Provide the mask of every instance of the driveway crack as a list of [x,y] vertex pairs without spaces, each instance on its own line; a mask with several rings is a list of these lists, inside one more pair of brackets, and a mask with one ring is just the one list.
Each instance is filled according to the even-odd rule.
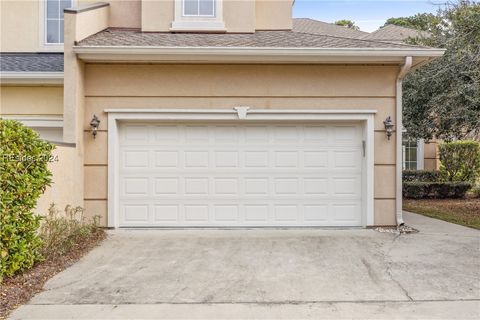
[[386,268],[386,272],[389,277],[400,289],[408,299],[410,301],[414,301],[414,300],[411,296],[406,288],[401,284],[399,280],[396,279],[393,275],[391,270],[392,264],[391,260],[390,259],[390,254],[393,249],[396,242],[402,235],[403,234],[397,234],[394,238],[391,243],[391,245],[387,252],[386,251],[385,258],[388,259],[388,260]]

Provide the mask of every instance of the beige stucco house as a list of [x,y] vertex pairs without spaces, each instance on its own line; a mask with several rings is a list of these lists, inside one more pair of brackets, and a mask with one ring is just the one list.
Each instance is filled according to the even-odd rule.
[[[411,70],[443,54],[442,50],[397,43],[359,39],[364,35],[348,36],[342,27],[332,28],[319,22],[291,19],[292,0],[136,0],[93,3],[86,1],[2,1],[1,116],[15,118],[36,129],[46,138],[57,143],[58,162],[52,164],[55,184],[45,194],[38,209],[41,213],[50,202],[84,206],[88,215],[100,215],[102,225],[110,227],[206,227],[345,226],[366,227],[402,224],[401,176],[402,166],[401,85],[403,77]],[[94,137],[91,122],[95,115],[101,121]],[[394,126],[389,133],[385,124],[388,118]]]

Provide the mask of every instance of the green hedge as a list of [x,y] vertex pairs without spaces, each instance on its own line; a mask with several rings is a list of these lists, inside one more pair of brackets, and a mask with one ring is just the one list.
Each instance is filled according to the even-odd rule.
[[402,174],[402,178],[404,182],[437,182],[441,181],[441,176],[439,171],[427,170],[404,170]]
[[468,182],[420,182],[417,181],[413,182],[403,182],[403,196],[406,198],[418,199],[427,198],[464,198],[468,190],[472,188],[472,184]]
[[439,153],[441,165],[440,170],[445,181],[462,181],[474,183],[476,178],[480,176],[480,142],[474,141],[457,141],[453,142],[443,143],[439,145]]
[[33,264],[41,258],[39,251],[42,243],[37,233],[41,218],[33,213],[37,200],[51,182],[51,174],[47,166],[50,160],[53,147],[51,144],[40,139],[37,133],[16,121],[0,119],[0,283],[4,276],[11,276],[16,272],[30,268]]

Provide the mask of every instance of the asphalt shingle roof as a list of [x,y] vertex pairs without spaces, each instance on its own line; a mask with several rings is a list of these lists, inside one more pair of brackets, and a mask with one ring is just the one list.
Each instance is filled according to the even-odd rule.
[[235,34],[230,33],[218,34],[196,33],[164,33],[142,32],[138,29],[122,29],[110,28],[89,37],[79,42],[77,46],[138,46],[171,47],[248,47],[264,48],[268,47],[291,48],[392,48],[419,48],[418,46],[396,43],[391,43],[318,34],[314,34],[292,31],[256,31],[255,33]]
[[385,41],[402,42],[409,38],[426,37],[430,36],[428,32],[403,27],[395,25],[388,25],[368,34],[361,38],[367,40]]
[[64,62],[63,53],[0,53],[0,71],[3,72],[63,72],[64,66]]
[[293,31],[295,32],[315,34],[335,36],[341,37],[361,39],[363,37],[369,34],[369,33],[340,26],[336,25],[332,23],[328,23],[308,18],[294,18],[293,21]]

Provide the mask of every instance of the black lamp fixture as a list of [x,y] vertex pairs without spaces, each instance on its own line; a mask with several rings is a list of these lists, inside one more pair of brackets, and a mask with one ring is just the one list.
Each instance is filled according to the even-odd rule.
[[384,120],[386,121],[383,121],[386,132],[386,134],[389,141],[392,134],[394,126],[394,124],[391,118],[391,116],[389,116]]
[[92,120],[90,122],[91,131],[94,139],[95,139],[97,134],[98,128],[101,122],[98,117],[94,114]]

